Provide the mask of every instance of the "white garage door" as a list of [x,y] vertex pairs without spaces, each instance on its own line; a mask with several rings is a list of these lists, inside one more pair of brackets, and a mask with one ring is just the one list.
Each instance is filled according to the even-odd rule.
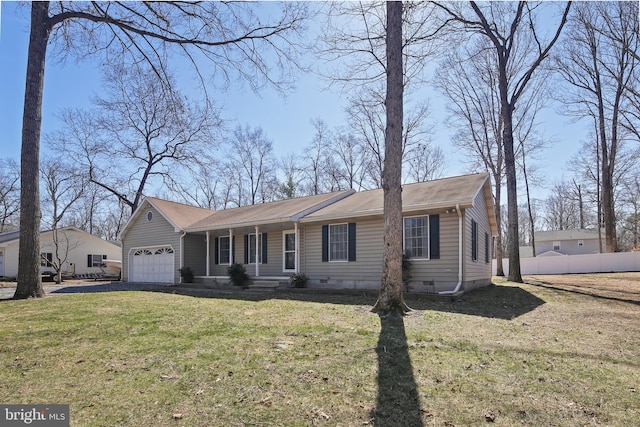
[[147,248],[134,250],[132,254],[129,278],[129,281],[134,282],[174,283],[174,250],[170,247],[159,247],[157,248]]

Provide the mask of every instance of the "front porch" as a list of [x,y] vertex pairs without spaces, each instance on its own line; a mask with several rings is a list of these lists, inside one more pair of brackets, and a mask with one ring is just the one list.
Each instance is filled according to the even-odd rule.
[[[258,290],[273,290],[281,288],[286,288],[290,287],[290,276],[250,276],[249,281],[248,288]],[[194,283],[205,288],[228,288],[232,286],[228,276],[194,276]]]

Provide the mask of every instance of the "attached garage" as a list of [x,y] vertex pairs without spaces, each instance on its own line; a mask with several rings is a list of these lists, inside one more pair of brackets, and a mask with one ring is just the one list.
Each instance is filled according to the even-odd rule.
[[129,260],[129,281],[134,282],[174,283],[175,260],[173,247],[169,246],[151,248],[135,248],[131,250]]

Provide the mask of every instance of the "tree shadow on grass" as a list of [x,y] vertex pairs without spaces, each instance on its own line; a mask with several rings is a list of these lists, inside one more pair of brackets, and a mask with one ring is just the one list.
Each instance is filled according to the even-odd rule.
[[[430,294],[404,293],[404,299],[408,306],[415,310],[430,311],[439,311],[500,319],[511,320],[532,311],[546,302],[518,286],[493,285],[470,292],[460,297],[443,296]],[[159,291],[197,297],[254,301],[273,300],[275,299],[349,305],[364,305],[373,306],[377,300],[378,290],[364,290],[354,291],[340,290],[296,289],[283,289],[275,291],[259,292],[231,288],[227,290],[213,289],[192,289],[169,286]]]
[[418,427],[423,426],[423,412],[420,406],[418,390],[413,374],[413,369],[409,354],[403,318],[399,316],[388,316],[381,319],[381,331],[376,349],[378,360],[378,387],[377,404],[371,415],[374,425],[381,426],[413,426]]

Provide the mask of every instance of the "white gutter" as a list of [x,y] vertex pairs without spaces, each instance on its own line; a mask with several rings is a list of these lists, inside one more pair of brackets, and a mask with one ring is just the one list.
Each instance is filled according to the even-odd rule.
[[462,285],[463,277],[463,222],[462,215],[460,209],[460,205],[456,203],[456,212],[458,213],[459,225],[459,250],[458,281],[454,289],[450,291],[442,291],[438,294],[445,295],[455,295],[459,294]]

